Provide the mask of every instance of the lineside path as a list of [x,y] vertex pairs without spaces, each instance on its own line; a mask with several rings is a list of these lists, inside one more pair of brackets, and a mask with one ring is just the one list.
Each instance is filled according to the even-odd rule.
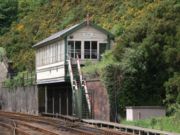
[[40,116],[24,114],[21,113],[7,112],[0,111],[0,129],[4,129],[4,134],[3,135],[49,135],[130,135],[130,134],[119,131],[112,129],[105,128],[101,128],[84,123],[79,119],[74,117],[68,116],[59,115],[58,114],[59,118],[55,118]]
[[108,122],[97,120],[87,119],[83,119],[82,121],[89,124],[94,125],[98,127],[102,127],[100,128],[106,127],[112,129],[116,129],[118,131],[122,131],[130,134],[145,135],[180,135],[180,134],[176,133],[167,132],[153,129],[144,128],[133,126],[126,125],[114,123],[112,122]]

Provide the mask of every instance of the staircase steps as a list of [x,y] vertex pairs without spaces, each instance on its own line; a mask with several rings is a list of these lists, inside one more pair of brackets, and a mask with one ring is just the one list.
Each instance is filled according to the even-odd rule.
[[84,118],[90,118],[90,113],[87,99],[87,95],[85,95],[89,93],[84,93],[88,91],[87,90],[86,91],[83,83],[82,85],[82,76],[80,72],[80,64],[78,60],[77,63],[78,64],[72,64],[69,59],[68,63],[69,69],[69,73],[68,73],[71,83],[72,86],[74,99],[74,103],[76,104],[74,108],[75,110],[76,115],[79,115],[79,117]]

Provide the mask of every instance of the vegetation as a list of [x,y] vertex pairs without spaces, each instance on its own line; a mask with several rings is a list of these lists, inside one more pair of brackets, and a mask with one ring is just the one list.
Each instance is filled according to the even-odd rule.
[[34,84],[35,84],[35,73],[33,72],[30,73],[26,71],[22,71],[24,72],[20,72],[12,78],[10,76],[9,79],[6,79],[3,85],[5,87],[12,88],[22,86],[30,86]]
[[16,0],[9,0],[3,1],[5,0],[0,0],[0,35],[1,35],[6,32],[9,28],[9,27],[14,20],[16,20],[17,16],[18,6],[18,1]]
[[0,47],[0,63],[3,59],[4,54],[5,56],[5,52],[4,48]]
[[[180,103],[180,85],[179,87],[180,74],[180,0],[108,0],[94,1],[96,0],[87,1],[73,0],[69,1],[49,0],[8,0],[4,3],[0,0],[0,22],[3,19],[9,23],[0,23],[1,33],[0,40],[0,46],[5,48],[7,52],[8,58],[13,60],[15,68],[19,71],[30,71],[34,70],[34,51],[31,46],[53,33],[67,27],[77,23],[84,19],[87,13],[89,13],[93,21],[98,24],[114,33],[116,37],[115,44],[112,50],[105,54],[102,61],[95,66],[88,62],[88,66],[84,69],[84,73],[90,77],[101,77],[108,91],[111,105],[111,116],[117,116],[120,111],[120,116],[124,116],[125,106],[134,105],[166,105],[168,109],[168,114],[171,115],[175,113],[179,109]],[[14,2],[7,7],[12,12],[7,12],[6,6],[1,6],[11,3],[10,1]]]
[[[179,8],[180,4],[179,1],[175,1],[163,0],[165,1],[143,2],[139,3],[127,2],[122,3],[122,8],[126,9],[124,13],[121,17],[122,20],[116,25],[114,25],[115,29],[115,33],[117,36],[116,44],[108,58],[111,58],[110,63],[103,66],[103,62],[93,69],[89,70],[84,69],[86,74],[98,73],[101,77],[105,84],[108,90],[111,103],[111,110],[117,110],[111,112],[112,116],[116,116],[119,111],[123,117],[125,106],[140,105],[166,105],[168,109],[168,114],[173,114],[177,110],[179,110],[179,95],[180,91],[179,87],[180,59],[180,44],[179,35],[180,31]],[[104,59],[107,59],[107,55],[106,55]]]
[[154,118],[142,120],[132,121],[122,121],[122,124],[137,126],[147,128],[156,129],[165,131],[174,132],[180,133],[180,125],[179,127],[180,123],[180,114],[178,114],[179,112],[174,116],[168,117]]

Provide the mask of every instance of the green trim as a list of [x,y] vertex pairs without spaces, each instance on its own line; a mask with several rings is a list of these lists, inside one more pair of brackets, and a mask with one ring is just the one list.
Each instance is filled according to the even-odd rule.
[[64,59],[65,61],[64,60],[65,65],[65,69],[64,67],[65,71],[65,80],[67,76],[67,37],[64,38],[64,44],[65,42],[64,46],[65,44],[64,55]]
[[83,22],[81,23],[74,28],[61,35],[61,37],[66,37],[76,31],[80,29],[86,25],[86,24],[87,23]]
[[108,40],[107,46],[107,50],[108,50],[112,49],[110,48],[111,42],[110,44],[111,40],[111,39],[109,35],[107,35],[107,42]]

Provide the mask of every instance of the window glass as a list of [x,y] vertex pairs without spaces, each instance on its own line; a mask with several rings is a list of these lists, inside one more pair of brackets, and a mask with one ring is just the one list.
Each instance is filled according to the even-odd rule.
[[48,45],[47,48],[48,52],[47,53],[47,63],[50,64],[50,45]]
[[106,50],[107,46],[106,48],[107,44],[108,43],[99,43],[99,51],[100,59],[101,59],[103,54]]
[[74,56],[74,41],[68,41],[68,55],[73,58]]
[[61,61],[61,45],[62,44],[58,43],[58,62]]
[[42,67],[42,48],[40,48],[40,64]]
[[90,57],[90,41],[85,41],[84,44],[84,58],[89,59]]
[[58,62],[58,43],[56,43],[55,46],[55,62]]
[[52,52],[53,54],[52,49],[52,45],[50,45],[50,50],[49,48],[50,54],[49,58],[50,56],[50,65],[52,62]]
[[92,41],[91,46],[91,58],[93,59],[97,59],[97,41]]
[[75,41],[75,54],[74,58],[78,57],[77,56],[77,54],[80,59],[81,57],[81,41]]
[[48,54],[47,56],[48,50],[48,46],[46,46],[45,49],[45,55],[44,60],[45,58],[45,64],[48,64]]
[[56,62],[55,61],[55,44],[53,44],[52,47],[52,63]]

